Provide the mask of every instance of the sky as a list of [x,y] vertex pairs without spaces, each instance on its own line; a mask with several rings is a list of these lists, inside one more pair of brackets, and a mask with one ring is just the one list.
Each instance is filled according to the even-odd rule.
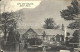
[[[23,21],[19,21],[17,25],[18,25],[18,28],[22,29],[25,28],[23,29],[31,27],[33,28],[40,29],[42,28],[44,24],[44,20],[47,18],[53,18],[53,20],[54,20],[56,24],[62,26],[60,25],[64,24],[64,26],[69,26],[67,25],[73,21],[67,21],[62,18],[60,14],[60,10],[61,12],[62,10],[67,8],[67,6],[69,6],[71,2],[71,0],[41,0],[43,1],[38,0],[40,1],[36,1],[32,2],[34,3],[34,6],[28,7],[20,7],[15,4],[18,2],[13,3],[15,2],[8,1],[8,3],[7,3],[5,8],[7,9],[5,11],[10,12],[13,11],[19,13],[20,12],[24,14],[22,16],[21,14],[22,20]],[[2,13],[4,10],[2,9],[4,8],[0,9],[3,10]],[[2,6],[5,4],[1,5]],[[29,0],[28,2],[30,2]],[[21,0],[21,2],[22,2],[22,1]]]

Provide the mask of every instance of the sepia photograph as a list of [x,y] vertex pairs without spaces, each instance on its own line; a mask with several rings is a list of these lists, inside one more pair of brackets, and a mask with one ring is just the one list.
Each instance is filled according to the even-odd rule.
[[80,52],[80,0],[0,0],[0,52]]

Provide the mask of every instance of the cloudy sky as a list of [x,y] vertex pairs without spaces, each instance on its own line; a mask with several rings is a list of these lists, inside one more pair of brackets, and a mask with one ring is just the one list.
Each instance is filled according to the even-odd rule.
[[[19,8],[19,7],[16,7],[16,5],[13,6],[13,5],[12,6],[10,4],[14,4],[11,2],[8,3],[8,4],[6,4],[7,7],[6,7],[8,9],[8,8],[11,8],[9,10],[6,10],[7,11],[10,12],[10,11],[14,11],[14,12],[22,12],[24,14],[21,16],[22,17],[22,21],[18,22],[18,26],[19,28],[29,28],[29,27],[32,27],[32,28],[39,28],[39,29],[42,28],[43,25],[44,24],[44,21],[46,18],[53,18],[55,20],[56,24],[60,25],[61,26],[61,24],[64,24],[66,27],[71,21],[67,21],[62,18],[61,19],[60,12],[61,10],[66,9],[68,5],[69,6],[71,2],[70,0],[43,0],[41,2],[39,1],[39,2],[37,0],[38,4],[37,5],[35,5],[36,7],[35,8]],[[36,3],[34,2],[34,4]],[[11,3],[9,4],[9,3]]]

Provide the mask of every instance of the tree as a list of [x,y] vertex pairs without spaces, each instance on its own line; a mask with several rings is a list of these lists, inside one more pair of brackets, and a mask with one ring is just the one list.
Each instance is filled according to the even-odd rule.
[[[16,48],[16,44],[19,43],[20,43],[20,34],[18,33],[19,32],[13,29],[15,28],[11,27],[10,27],[9,31],[6,42],[3,40],[1,42],[1,47],[3,50],[14,50]],[[9,49],[7,49],[7,48],[8,48]]]
[[[80,14],[79,6],[78,6],[79,4],[77,0],[74,0],[71,2],[71,6],[68,6],[67,9],[60,11],[62,18],[64,18],[65,20],[75,20],[75,18],[78,18],[79,13]],[[71,29],[79,29],[80,28],[80,22],[77,22],[77,21],[74,22],[73,23],[69,24],[68,28],[71,28]],[[78,43],[78,39],[80,39],[78,37],[80,37],[77,35],[78,34],[77,31],[76,32],[74,32],[73,37],[70,41],[71,43]],[[76,47],[75,45],[74,47]],[[74,36],[74,35],[76,35]],[[77,33],[77,34],[76,34]],[[75,41],[75,42],[74,41]],[[77,45],[77,44],[76,45]]]
[[79,29],[79,26],[80,28],[79,22],[74,22],[69,24],[68,28],[73,29]]
[[6,41],[6,35],[10,26],[14,26],[15,28],[16,22],[13,18],[12,13],[6,12],[7,13],[2,13],[1,20],[2,25],[3,24],[1,27],[4,33],[4,38]]
[[[69,42],[72,43],[79,43],[79,33],[80,31],[78,30],[77,30],[73,33],[73,37],[72,40],[71,38]],[[74,47],[78,47],[78,44],[74,44]],[[71,46],[73,46],[72,44]]]
[[[23,13],[16,14],[15,12],[2,12],[4,13],[0,14],[1,15],[0,20],[0,24],[2,24],[0,27],[2,31],[3,29],[4,37],[3,35],[4,41],[3,39],[1,46],[2,44],[1,48],[2,46],[2,49],[10,50],[6,48],[12,48],[14,49],[17,42],[19,43],[20,41],[20,35],[18,31],[13,31],[16,30],[17,26],[17,22],[21,19],[19,19],[21,14]],[[9,47],[8,46],[8,45],[12,45]],[[8,36],[7,37],[7,35],[8,35]],[[6,47],[6,45],[7,45],[7,46]]]
[[48,29],[56,29],[60,27],[58,26],[57,26],[53,20],[53,18],[48,18],[44,21],[45,23],[43,26],[43,28]]
[[17,15],[13,12],[5,12],[1,14],[0,15],[1,15],[0,20],[0,21],[2,25],[1,27],[0,25],[1,30],[2,29],[4,33],[4,40],[6,40],[6,36],[8,33],[10,27],[14,27],[12,28],[16,29],[17,25],[16,25],[18,20],[20,16],[20,14],[17,14]]
[[20,35],[18,31],[14,30],[14,28],[12,27],[10,27],[9,32],[7,39],[8,44],[11,43],[9,44],[14,43],[20,42]]
[[79,14],[78,1],[76,0],[74,0],[71,2],[71,6],[68,6],[67,9],[60,11],[62,18],[63,18],[67,20],[74,20],[74,17],[77,17],[75,16]]

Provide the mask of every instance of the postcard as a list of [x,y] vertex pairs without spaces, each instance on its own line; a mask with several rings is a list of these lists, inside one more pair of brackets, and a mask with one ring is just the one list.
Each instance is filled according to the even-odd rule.
[[80,52],[80,0],[0,0],[0,52]]

